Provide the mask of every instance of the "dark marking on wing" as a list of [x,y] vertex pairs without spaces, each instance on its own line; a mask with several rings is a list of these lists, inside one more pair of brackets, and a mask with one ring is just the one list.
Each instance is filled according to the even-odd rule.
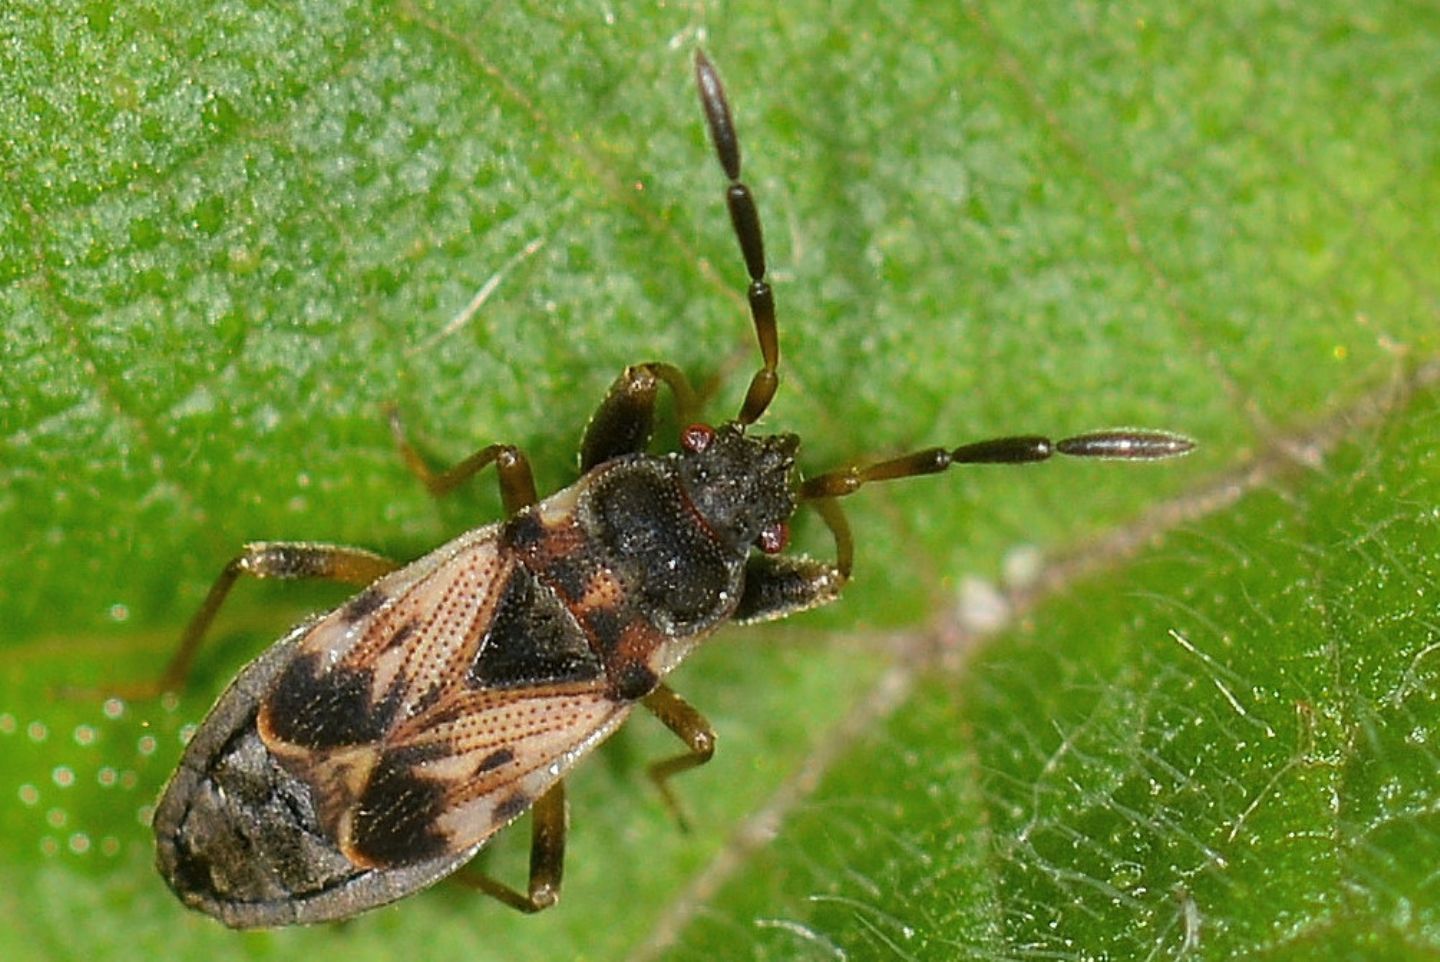
[[404,748],[384,752],[358,801],[351,831],[351,846],[361,858],[379,867],[396,867],[437,857],[449,849],[448,838],[437,827],[437,821],[446,811],[446,784],[417,775],[416,766],[426,753]]
[[418,630],[418,622],[412,618],[399,627],[385,644],[382,650],[387,651],[402,645]]
[[514,752],[509,748],[502,748],[490,753],[476,765],[473,775],[477,775],[494,770],[513,761],[516,757]]
[[409,714],[413,716],[418,715],[428,710],[437,704],[445,688],[444,683],[437,681],[432,683],[409,707]]
[[475,710],[466,698],[451,695],[452,697],[437,701],[437,706],[423,717],[423,723],[427,729],[436,729],[452,724],[461,719],[473,714]]
[[348,624],[353,624],[378,610],[387,600],[387,596],[376,587],[372,586],[362,591],[347,602],[340,611],[340,618]]
[[294,657],[266,696],[262,712],[265,725],[271,735],[288,744],[318,750],[377,741],[389,730],[402,701],[404,679],[398,677],[379,704],[372,701],[373,672],[337,664],[328,671],[321,670],[319,654],[313,652]]
[[471,688],[509,688],[596,679],[603,669],[574,618],[555,594],[538,583],[533,573],[518,565],[511,574],[474,663],[467,674]]
[[507,822],[524,812],[532,803],[532,799],[524,791],[517,791],[498,803],[494,810],[494,819],[498,822]]
[[501,542],[514,551],[524,565],[539,576],[543,582],[555,590],[568,602],[578,602],[583,598],[591,579],[598,570],[598,560],[589,542],[589,535],[571,518],[558,519],[546,524],[534,515],[522,515],[507,523]]

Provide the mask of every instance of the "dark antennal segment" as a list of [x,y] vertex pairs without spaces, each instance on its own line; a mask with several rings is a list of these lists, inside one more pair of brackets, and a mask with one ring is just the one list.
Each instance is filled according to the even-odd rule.
[[741,154],[730,108],[717,72],[704,53],[697,50],[695,58],[696,80],[707,125],[721,165],[730,183],[726,193],[727,206],[750,279],[747,296],[762,355],[763,366],[753,378],[736,420],[743,425],[753,424],[769,406],[778,388],[779,347],[773,293],[765,278],[766,270],[761,222],[751,191],[741,179]]
[[867,483],[942,472],[954,464],[1021,464],[1047,460],[1057,454],[1080,458],[1119,460],[1158,460],[1185,454],[1194,448],[1194,442],[1181,435],[1160,431],[1109,430],[1093,432],[1055,441],[1042,436],[1013,436],[968,443],[952,450],[938,447],[926,449],[881,462],[831,471],[807,480],[801,485],[800,498],[806,500],[841,497],[851,494]]

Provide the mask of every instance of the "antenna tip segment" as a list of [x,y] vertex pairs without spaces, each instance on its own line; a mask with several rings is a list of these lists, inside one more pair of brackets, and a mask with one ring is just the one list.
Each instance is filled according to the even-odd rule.
[[1176,433],[1160,431],[1113,430],[1094,432],[1061,440],[1054,445],[1057,452],[1068,456],[1120,460],[1158,460],[1182,456],[1193,450],[1196,445],[1192,439]]

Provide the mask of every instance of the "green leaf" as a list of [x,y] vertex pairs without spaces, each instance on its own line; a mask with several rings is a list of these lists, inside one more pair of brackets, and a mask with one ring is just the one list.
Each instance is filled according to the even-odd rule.
[[[0,317],[0,626],[0,957],[15,959],[291,956],[520,958],[1427,957],[1440,949],[1436,764],[1437,289],[1440,15],[1420,7],[1381,4],[775,5],[645,9],[467,4],[13,3],[0,12]],[[800,432],[811,472],[860,456],[1002,434],[1144,424],[1189,432],[1202,448],[1180,464],[985,468],[865,491],[847,505],[857,537],[857,577],[841,603],[774,626],[726,632],[672,679],[720,731],[720,754],[677,786],[697,828],[678,833],[643,774],[674,740],[641,718],[577,772],[563,906],[526,919],[450,884],[340,926],[235,935],[179,906],[152,869],[147,807],[223,681],[292,622],[344,592],[247,583],[235,591],[182,699],[107,703],[66,689],[153,678],[217,571],[247,539],[353,542],[408,558],[500,512],[492,482],[436,505],[402,468],[380,412],[393,401],[439,463],[502,439],[524,447],[547,491],[569,483],[584,419],[624,364],[656,358],[718,383],[711,416],[733,413],[756,360],[739,263],[689,73],[700,40],[726,77],[766,233],[780,313],[784,386],[763,426]],[[523,878],[525,832],[508,832],[485,858],[487,870]],[[823,528],[802,519],[800,545],[826,552]],[[978,632],[975,620],[1010,615],[1007,633]]]
[[1043,956],[1380,958],[1431,957],[1440,933],[1440,807],[1436,803],[1437,580],[1440,576],[1440,460],[1434,453],[1440,398],[1433,390],[1327,458],[1325,473],[1277,477],[1215,517],[1185,527],[1123,569],[1083,579],[970,660],[963,675],[921,680],[897,711],[848,749],[788,820],[777,842],[754,855],[695,916],[674,958],[929,958]]

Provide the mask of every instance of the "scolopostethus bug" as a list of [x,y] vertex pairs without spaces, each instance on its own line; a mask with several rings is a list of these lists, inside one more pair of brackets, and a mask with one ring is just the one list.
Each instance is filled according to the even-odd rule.
[[[161,874],[184,903],[238,928],[345,919],[425,887],[464,865],[495,833],[528,810],[534,812],[530,878],[524,893],[488,877],[478,884],[491,895],[527,912],[547,908],[558,900],[567,827],[564,779],[574,765],[643,705],[681,739],[687,751],[650,768],[668,800],[670,777],[710,760],[716,737],[704,717],[665,684],[665,677],[722,624],[775,619],[836,600],[852,571],[853,542],[839,501],[867,484],[939,472],[955,464],[1034,462],[1056,455],[1150,461],[1184,454],[1193,443],[1173,432],[1104,430],[1058,440],[1019,435],[918,452],[800,479],[796,435],[752,432],[778,389],[779,342],[758,211],[742,176],[738,138],[719,76],[701,52],[695,70],[706,123],[728,183],[727,204],[749,278],[747,297],[763,360],[734,419],[715,426],[695,422],[681,432],[680,451],[649,454],[660,387],[667,386],[685,423],[696,414],[697,396],[677,366],[654,362],[631,366],[616,380],[583,433],[578,482],[541,500],[525,456],[512,445],[491,444],[444,473],[431,472],[391,417],[402,456],[433,492],[442,494],[494,464],[507,518],[472,530],[406,566],[362,549],[306,542],[251,543],[227,565],[187,629],[160,686],[178,686],[226,596],[239,577],[328,579],[365,586],[342,606],[304,622],[243,669],[197,730],[156,808],[153,822]],[[786,553],[788,521],[801,505],[815,508],[835,538],[833,561]]]

